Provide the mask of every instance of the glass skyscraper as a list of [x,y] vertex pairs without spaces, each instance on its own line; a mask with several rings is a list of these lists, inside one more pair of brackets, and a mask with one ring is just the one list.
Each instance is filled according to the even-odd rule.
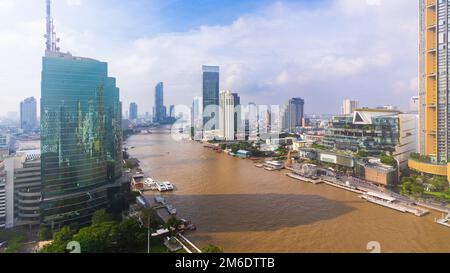
[[122,159],[121,104],[119,100],[119,91],[114,78],[108,77],[108,63],[86,58],[81,58],[58,52],[48,52],[43,59],[41,95],[41,140],[42,158],[41,162],[42,174],[42,224],[58,229],[62,226],[74,223],[80,225],[84,225],[90,222],[92,214],[97,210],[108,206],[108,190],[122,174]]
[[134,103],[130,103],[129,112],[129,119],[132,120],[137,120],[138,116],[138,106],[137,104],[133,102]]
[[[216,122],[214,127],[213,125],[211,129],[215,129],[219,126],[218,122],[219,118],[218,119],[219,96],[219,82],[220,78],[219,76],[220,68],[217,66],[203,66],[203,126],[205,126],[210,120],[214,118]],[[214,114],[210,115],[204,110],[208,109],[212,109],[208,112],[214,112],[211,107],[217,107],[217,108]]]
[[155,90],[154,112],[154,121],[157,122],[163,122],[166,118],[166,110],[164,106],[164,84],[161,82],[156,85]]

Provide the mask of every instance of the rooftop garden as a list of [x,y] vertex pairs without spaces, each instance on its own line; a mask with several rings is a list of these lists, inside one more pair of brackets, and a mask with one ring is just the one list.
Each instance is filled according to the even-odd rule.
[[414,160],[418,162],[427,163],[432,163],[431,157],[427,156],[421,155],[418,153],[411,153],[410,158],[410,159]]

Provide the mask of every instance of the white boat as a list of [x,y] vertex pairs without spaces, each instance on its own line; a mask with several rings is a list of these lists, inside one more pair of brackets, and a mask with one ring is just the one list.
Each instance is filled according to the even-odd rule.
[[163,182],[163,183],[165,186],[168,192],[169,191],[173,191],[174,189],[173,183],[172,185],[170,182],[166,181],[167,182]]
[[161,192],[163,192],[167,191],[167,186],[166,188],[165,184],[161,183],[157,183],[157,190]]
[[156,181],[151,178],[146,178],[144,182],[145,185],[149,187],[153,186],[154,185]]

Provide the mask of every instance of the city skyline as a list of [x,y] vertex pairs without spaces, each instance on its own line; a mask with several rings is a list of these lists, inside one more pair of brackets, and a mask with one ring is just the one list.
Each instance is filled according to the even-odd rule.
[[[391,101],[402,109],[407,109],[411,97],[417,94],[417,4],[413,1],[351,1],[347,0],[329,1],[279,1],[248,1],[244,4],[231,1],[219,5],[224,12],[220,18],[214,17],[216,5],[207,4],[196,10],[189,4],[182,4],[178,1],[164,4],[145,1],[137,1],[125,9],[119,1],[55,1],[55,12],[60,15],[55,18],[61,38],[61,47],[79,56],[92,56],[110,63],[112,74],[116,75],[122,91],[124,106],[143,97],[142,112],[151,112],[153,104],[147,87],[163,80],[171,91],[166,100],[174,105],[181,104],[190,105],[193,96],[201,96],[201,64],[215,64],[221,67],[221,88],[233,90],[241,94],[243,102],[255,101],[259,104],[276,103],[280,105],[289,97],[302,97],[310,103],[306,113],[338,113],[342,97],[352,97],[362,102],[371,101],[371,106],[386,105]],[[6,98],[6,106],[0,110],[0,117],[9,112],[18,112],[19,101],[32,95],[39,101],[39,77],[38,68],[42,46],[43,6],[41,2],[26,3],[33,12],[18,13],[25,4],[23,0],[11,0],[0,6],[1,21],[7,27],[0,34],[6,37],[0,47],[8,48],[15,47],[15,52],[5,50],[1,52],[5,68],[0,76],[0,81],[12,95]],[[107,24],[117,26],[116,22],[107,22],[94,26],[89,24],[101,8],[127,23],[113,32]],[[366,28],[354,24],[361,15],[371,19]],[[380,43],[367,44],[358,42],[365,39],[372,41],[384,39],[384,44],[391,44],[388,49]],[[344,29],[355,38],[341,39],[337,34]],[[385,17],[401,10],[400,16],[383,23]],[[144,19],[143,14],[158,14],[153,23]],[[330,31],[324,29],[329,26],[321,21],[337,20]],[[312,23],[318,26],[317,33],[309,33],[308,26]],[[82,12],[86,14],[86,22],[80,22],[76,15]],[[201,11],[207,14],[204,19],[193,20]],[[310,39],[285,39],[293,34]],[[382,82],[377,81],[381,72],[387,79]],[[24,76],[30,79],[26,82],[14,79]],[[180,12],[190,19],[177,19]],[[331,47],[327,42],[330,38],[336,41]],[[371,30],[371,38],[367,39],[367,29]],[[283,46],[275,40],[289,42]],[[385,76],[385,70],[396,71]],[[182,55],[186,62],[178,62]],[[136,13],[135,18],[131,18],[130,13]],[[324,102],[320,97],[330,98]],[[155,20],[165,16],[165,20]],[[387,96],[379,96],[380,91]],[[300,13],[305,16],[293,16]],[[26,67],[21,63],[30,63]],[[161,70],[161,64],[167,66]]]

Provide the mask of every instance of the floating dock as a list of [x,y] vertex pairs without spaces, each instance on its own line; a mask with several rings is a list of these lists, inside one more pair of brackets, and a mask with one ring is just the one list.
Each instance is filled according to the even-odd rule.
[[419,217],[423,216],[429,213],[429,211],[422,209],[414,207],[412,207],[406,204],[401,203],[395,198],[384,194],[372,192],[368,192],[364,194],[359,197],[366,200],[369,202],[382,206],[398,211],[404,213],[410,213],[415,215]]
[[339,184],[331,182],[324,180],[323,181],[324,183],[331,186],[338,188],[355,193],[360,194],[364,194],[365,192],[355,187],[348,186],[343,184]]
[[287,173],[286,175],[291,178],[305,182],[311,183],[317,185],[315,184],[319,184],[323,183],[323,181],[319,179],[315,180],[308,178],[292,173]]
[[441,219],[436,220],[436,224],[437,223],[439,224],[450,228],[450,213],[445,217],[444,217]]

